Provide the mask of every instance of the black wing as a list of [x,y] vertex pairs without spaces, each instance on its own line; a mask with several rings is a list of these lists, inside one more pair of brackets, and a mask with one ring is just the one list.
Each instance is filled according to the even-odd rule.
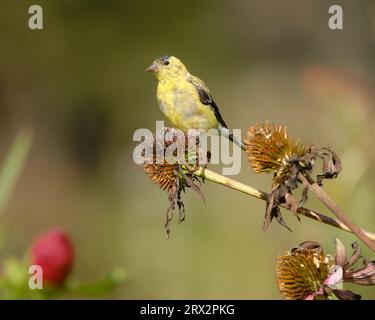
[[190,76],[188,80],[188,81],[192,83],[193,85],[197,90],[201,103],[205,105],[209,105],[212,109],[213,110],[217,120],[223,127],[228,128],[220,113],[219,109],[215,102],[211,96],[208,89],[207,89],[205,85],[200,79],[193,76]]

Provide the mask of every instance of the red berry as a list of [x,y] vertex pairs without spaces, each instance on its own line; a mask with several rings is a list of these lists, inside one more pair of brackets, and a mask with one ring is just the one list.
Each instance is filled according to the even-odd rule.
[[43,271],[43,280],[45,284],[53,286],[61,286],[72,269],[74,262],[74,248],[68,235],[59,229],[54,229],[41,235],[36,239],[31,248],[31,259],[32,263],[41,267]]

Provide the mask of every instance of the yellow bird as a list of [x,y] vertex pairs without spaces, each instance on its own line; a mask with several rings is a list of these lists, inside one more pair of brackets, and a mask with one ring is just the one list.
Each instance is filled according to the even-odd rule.
[[154,72],[158,81],[157,93],[157,97],[160,108],[171,123],[176,127],[182,130],[195,129],[207,130],[215,128],[222,134],[228,138],[245,151],[246,147],[240,139],[236,138],[228,128],[221,115],[218,107],[212,97],[209,90],[203,81],[196,77],[191,75],[183,63],[177,57],[166,55],[155,60],[145,71]]

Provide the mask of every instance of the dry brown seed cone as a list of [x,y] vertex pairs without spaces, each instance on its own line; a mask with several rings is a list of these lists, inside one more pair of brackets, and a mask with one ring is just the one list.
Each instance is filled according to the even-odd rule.
[[279,184],[287,180],[291,173],[291,161],[296,158],[301,158],[311,150],[311,146],[307,146],[297,141],[290,138],[286,127],[279,124],[274,124],[267,122],[261,125],[257,124],[249,128],[245,143],[248,146],[246,152],[253,171],[256,173],[275,173],[274,185]]
[[276,265],[276,279],[280,292],[285,299],[292,300],[303,300],[310,295],[318,292],[323,284],[324,280],[329,276],[329,269],[332,262],[321,250],[307,249],[291,250],[285,254],[278,257]]
[[164,164],[145,164],[144,169],[145,173],[149,176],[152,181],[161,188],[166,191],[169,192],[172,187],[176,185],[176,182],[178,178],[178,165]]

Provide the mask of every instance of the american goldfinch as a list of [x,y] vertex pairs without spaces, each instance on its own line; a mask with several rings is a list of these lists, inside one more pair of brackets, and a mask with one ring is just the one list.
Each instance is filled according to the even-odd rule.
[[157,99],[161,110],[172,124],[176,127],[182,130],[195,129],[208,130],[214,128],[244,150],[246,149],[245,145],[240,139],[236,138],[228,128],[220,113],[219,109],[212,97],[209,90],[203,81],[196,77],[191,75],[183,63],[176,57],[166,55],[155,60],[146,70],[154,73],[158,81],[157,94]]

